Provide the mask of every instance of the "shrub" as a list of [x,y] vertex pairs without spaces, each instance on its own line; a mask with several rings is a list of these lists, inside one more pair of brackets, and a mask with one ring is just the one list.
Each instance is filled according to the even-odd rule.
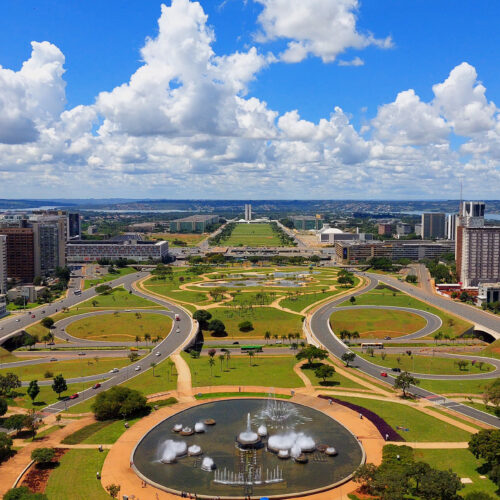
[[54,376],[52,371],[47,370],[44,374],[44,378],[53,378],[53,376]]
[[11,456],[12,452],[12,446],[13,442],[11,438],[4,432],[0,432],[0,462]]
[[13,488],[7,491],[3,497],[4,500],[48,500],[48,498],[45,494],[39,493],[32,493],[27,487],[23,486],[17,488]]
[[238,324],[238,327],[240,331],[244,332],[248,332],[253,330],[254,328],[252,322],[247,320],[248,321],[243,321]]
[[46,464],[52,461],[55,456],[55,451],[51,448],[36,448],[31,453],[31,459],[40,464]]

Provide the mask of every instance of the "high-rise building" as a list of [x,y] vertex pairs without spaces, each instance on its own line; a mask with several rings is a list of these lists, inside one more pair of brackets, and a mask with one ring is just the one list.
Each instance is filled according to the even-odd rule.
[[396,232],[398,236],[405,236],[409,234],[411,234],[413,228],[410,224],[404,223],[400,222],[402,223],[397,223],[396,228]]
[[484,226],[485,202],[469,202],[462,203],[456,231],[456,268],[459,279],[464,288],[475,287],[482,283],[500,281],[500,226]]
[[421,232],[422,239],[437,238],[435,239],[444,238],[445,234],[445,213],[423,213],[421,221],[422,227],[422,234]]
[[457,214],[449,214],[446,216],[445,227],[445,233],[446,239],[451,240],[455,240],[456,238],[456,227],[458,216]]
[[0,235],[7,235],[7,274],[9,278],[13,278],[22,282],[29,283],[33,281],[35,275],[34,258],[34,233],[32,228],[10,227],[0,228]]
[[68,230],[67,239],[80,238],[81,236],[80,213],[68,213],[67,232]]
[[378,234],[381,235],[391,236],[392,234],[392,226],[391,224],[383,223],[379,223],[378,226]]
[[0,295],[6,294],[7,289],[7,235],[0,235]]
[[252,219],[252,209],[251,204],[245,204],[245,221],[251,221]]

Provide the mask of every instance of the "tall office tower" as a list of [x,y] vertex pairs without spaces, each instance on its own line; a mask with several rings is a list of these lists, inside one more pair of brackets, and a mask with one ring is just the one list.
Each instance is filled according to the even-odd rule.
[[445,213],[422,213],[422,239],[439,238],[444,238],[445,234]]
[[68,229],[67,239],[80,238],[81,236],[80,213],[68,213],[67,231]]
[[0,295],[6,294],[7,290],[7,235],[0,235]]
[[26,283],[32,283],[35,275],[34,270],[34,233],[32,228],[8,227],[0,228],[0,235],[7,235],[7,276]]
[[500,282],[500,226],[484,226],[485,202],[468,202],[462,203],[456,231],[456,268],[459,279],[464,288],[474,287],[485,282]]
[[451,240],[455,240],[456,236],[456,230],[457,220],[459,216],[456,214],[449,214],[446,216],[445,227],[445,233],[446,239]]
[[251,204],[245,204],[245,221],[251,221],[252,219],[252,211]]

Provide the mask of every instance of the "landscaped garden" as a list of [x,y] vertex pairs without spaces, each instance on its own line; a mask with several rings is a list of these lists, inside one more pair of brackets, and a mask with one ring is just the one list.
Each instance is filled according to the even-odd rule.
[[212,365],[209,356],[202,356],[198,358],[194,358],[184,352],[182,356],[188,364],[191,372],[192,383],[193,387],[205,386],[224,385],[241,386],[239,385],[292,388],[297,387],[303,387],[303,382],[292,369],[297,362],[294,356],[261,356],[257,354],[252,357],[245,355],[231,355],[229,359],[223,355],[214,357]]
[[87,317],[77,320],[66,327],[66,332],[72,336],[84,339],[96,341],[134,341],[138,336],[142,341],[146,333],[151,339],[163,339],[168,335],[172,327],[172,319],[166,315],[149,313],[133,313],[115,312],[114,314],[110,314]]
[[111,273],[105,274],[98,278],[90,279],[86,279],[84,282],[84,289],[86,289],[115,280],[116,279],[132,273],[137,272],[135,269],[128,267],[124,267],[122,268],[113,268],[115,272]]
[[147,236],[149,240],[153,240],[162,241],[160,240],[168,241],[170,247],[194,247],[196,246],[207,237],[207,234],[191,233],[149,233]]
[[221,245],[234,247],[241,246],[257,247],[266,246],[282,246],[281,240],[273,230],[271,224],[265,223],[256,223],[252,224],[242,223],[237,223],[229,237],[221,242]]

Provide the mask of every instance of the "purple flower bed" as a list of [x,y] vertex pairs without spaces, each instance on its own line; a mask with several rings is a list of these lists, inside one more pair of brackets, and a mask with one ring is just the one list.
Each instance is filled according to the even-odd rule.
[[394,430],[386,421],[370,410],[352,403],[340,400],[330,396],[324,395],[320,395],[317,397],[324,399],[329,400],[353,410],[362,415],[373,423],[384,439],[387,433],[389,441],[403,442],[406,440]]

